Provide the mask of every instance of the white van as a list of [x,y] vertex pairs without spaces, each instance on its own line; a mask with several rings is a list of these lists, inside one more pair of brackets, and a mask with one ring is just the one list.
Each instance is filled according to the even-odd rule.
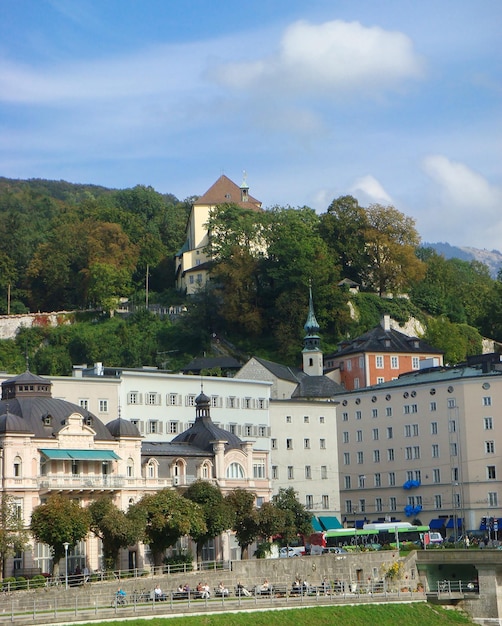
[[444,539],[440,532],[429,532],[429,543],[432,544],[439,545],[443,543]]

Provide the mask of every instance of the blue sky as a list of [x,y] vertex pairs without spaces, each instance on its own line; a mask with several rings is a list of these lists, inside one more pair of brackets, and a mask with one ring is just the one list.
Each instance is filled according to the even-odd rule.
[[182,199],[204,193],[223,172],[238,184],[246,171],[250,192],[266,206],[309,206],[322,213],[340,195],[353,194],[364,207],[374,202],[390,205],[414,218],[423,240],[502,250],[502,2],[498,0],[270,0],[266,1],[190,0],[0,0],[0,176],[15,178],[43,178],[124,188],[143,183]]

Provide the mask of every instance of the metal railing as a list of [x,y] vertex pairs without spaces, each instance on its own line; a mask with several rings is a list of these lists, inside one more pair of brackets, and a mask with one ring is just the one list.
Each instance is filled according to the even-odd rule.
[[479,593],[479,582],[476,580],[467,581],[457,580],[445,580],[437,581],[437,592],[438,596],[449,596],[455,594]]
[[259,583],[248,585],[248,595],[228,582],[228,594],[219,594],[217,588],[213,588],[209,597],[201,597],[200,593],[192,590],[185,592],[176,590],[164,591],[160,597],[156,596],[151,585],[141,583],[129,590],[124,597],[118,596],[115,590],[110,589],[110,585],[100,588],[99,584],[90,586],[79,593],[65,593],[65,589],[50,598],[46,595],[9,593],[0,594],[1,611],[0,615],[0,625],[16,623],[22,624],[65,623],[80,620],[103,620],[109,618],[122,618],[144,615],[180,614],[192,611],[214,612],[258,606],[321,605],[349,602],[369,603],[395,601],[425,600],[425,594],[394,584],[390,585],[388,581],[369,581],[365,584],[349,580],[340,580],[295,588],[290,581],[271,581],[269,590],[263,591]]
[[77,587],[99,582],[124,581],[132,579],[148,579],[156,576],[182,574],[194,572],[208,572],[227,571],[231,570],[231,561],[207,561],[194,563],[166,564],[159,566],[148,565],[143,568],[139,568],[127,570],[101,570],[90,573],[69,574],[67,578],[64,574],[56,577],[47,576],[31,578],[19,577],[15,580],[5,580],[0,585],[0,591],[8,593],[18,591],[34,590],[43,587],[66,587],[66,581],[69,587]]

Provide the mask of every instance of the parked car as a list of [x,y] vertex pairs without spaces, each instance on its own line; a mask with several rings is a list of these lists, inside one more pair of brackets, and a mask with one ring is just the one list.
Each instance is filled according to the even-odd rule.
[[429,543],[432,545],[441,545],[444,541],[444,539],[440,532],[429,532]]
[[292,557],[305,556],[305,546],[295,547],[290,546],[288,547],[284,547],[279,550],[279,557],[282,558]]

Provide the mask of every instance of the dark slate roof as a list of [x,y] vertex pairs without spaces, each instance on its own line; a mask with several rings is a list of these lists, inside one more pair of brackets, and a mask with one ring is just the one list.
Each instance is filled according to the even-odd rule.
[[22,418],[17,416],[10,413],[7,413],[0,416],[0,434],[15,433],[31,433],[30,427],[28,425]]
[[379,323],[379,325],[355,339],[341,342],[339,351],[328,356],[335,357],[363,352],[388,352],[392,353],[399,352],[442,354],[441,350],[434,348],[424,341],[416,337],[411,337],[394,329],[386,330]]
[[242,442],[239,437],[227,431],[216,426],[212,421],[210,415],[210,398],[202,392],[196,399],[196,419],[194,424],[187,430],[172,439],[172,444],[187,444],[192,448],[196,448],[208,453],[213,453],[213,447],[212,442],[217,441],[225,441],[225,451],[235,448],[240,449]]
[[182,456],[185,457],[208,457],[207,452],[200,449],[196,448],[189,444],[169,442],[153,442],[143,441],[141,448],[141,453],[142,457]]
[[298,386],[292,394],[292,398],[329,398],[345,391],[344,387],[332,380],[326,376],[304,376],[299,382]]
[[326,376],[310,376],[302,370],[298,368],[292,368],[256,357],[254,358],[279,379],[297,383],[297,387],[292,394],[291,398],[329,398],[346,390],[343,387]]
[[271,372],[275,377],[282,380],[286,380],[292,382],[297,382],[301,376],[307,376],[302,370],[298,368],[294,368],[266,360],[258,357],[254,357],[256,360],[258,362]]
[[222,175],[207,191],[194,202],[194,205],[215,205],[227,203],[236,204],[243,208],[257,211],[261,210],[261,202],[248,194],[248,200],[244,202],[241,201],[241,188],[232,181],[227,176]]
[[[79,413],[84,419],[92,421],[92,428],[96,433],[95,440],[113,441],[113,437],[101,420],[88,411],[77,405],[64,400],[52,398],[50,391],[51,381],[42,377],[33,374],[28,371],[18,376],[8,379],[2,383],[2,399],[0,403],[0,414],[12,414],[23,419],[29,429],[36,437],[43,438],[52,437],[64,427],[67,419],[72,413]],[[19,384],[34,388],[27,391],[18,392],[17,388]],[[50,425],[45,425],[44,417],[50,415],[52,419]],[[38,384],[50,389],[45,391],[37,391]],[[7,388],[10,394],[4,393]]]
[[184,367],[181,371],[186,372],[199,372],[204,369],[211,369],[219,367],[222,369],[233,369],[237,370],[242,366],[235,358],[227,356],[222,356],[220,357],[201,357],[193,359],[189,364]]
[[129,437],[140,438],[141,435],[136,425],[130,421],[122,418],[118,418],[107,423],[106,426],[111,435],[116,438]]

